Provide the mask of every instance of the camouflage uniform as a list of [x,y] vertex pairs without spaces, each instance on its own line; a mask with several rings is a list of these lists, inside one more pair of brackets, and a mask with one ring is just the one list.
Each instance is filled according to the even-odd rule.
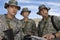
[[32,32],[34,35],[36,31],[36,26],[35,22],[31,19],[27,19],[29,20],[25,22],[23,18],[21,21],[23,25],[22,28],[24,34],[27,34],[27,32]]
[[[8,30],[9,29],[9,27],[7,23],[6,20],[11,21],[9,23],[11,28],[13,29],[13,33],[14,33],[14,40],[21,40],[21,35],[23,34],[21,32],[22,32],[21,27],[22,26],[21,22],[17,19],[16,18],[13,18],[12,20],[6,18],[6,15],[0,15],[0,35],[1,37],[6,37],[6,35],[5,36],[3,31]],[[18,32],[19,31],[19,32]],[[17,32],[18,32],[18,33]]]
[[[52,22],[51,21],[51,16],[49,16],[47,20],[43,19],[39,22],[38,27],[38,36],[42,36],[46,34],[56,33],[57,31],[53,26]],[[60,29],[60,24],[59,26],[60,22],[60,19],[56,16],[54,16],[54,21],[57,27],[58,26]]]

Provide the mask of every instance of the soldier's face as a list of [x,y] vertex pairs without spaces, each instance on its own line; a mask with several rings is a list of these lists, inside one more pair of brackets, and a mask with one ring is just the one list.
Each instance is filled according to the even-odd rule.
[[7,7],[7,10],[9,14],[15,16],[17,12],[18,8],[15,6],[11,6],[11,5]]
[[29,16],[29,12],[24,12],[22,13],[23,17],[28,17]]
[[46,9],[41,9],[40,12],[41,15],[45,17],[48,16],[48,10]]

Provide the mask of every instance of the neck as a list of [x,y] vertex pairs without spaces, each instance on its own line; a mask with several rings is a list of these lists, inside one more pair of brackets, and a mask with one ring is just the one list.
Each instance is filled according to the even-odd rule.
[[48,19],[48,16],[44,16],[46,17],[43,17],[43,19]]
[[7,17],[8,19],[12,19],[16,16],[11,15],[8,13],[7,12]]
[[24,17],[24,21],[27,21],[28,19],[28,17]]

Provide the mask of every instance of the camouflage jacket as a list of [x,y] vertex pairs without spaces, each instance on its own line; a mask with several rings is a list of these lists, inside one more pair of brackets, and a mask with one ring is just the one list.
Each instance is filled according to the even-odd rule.
[[24,19],[21,20],[23,26],[22,27],[23,33],[26,34],[29,32],[33,33],[34,35],[36,31],[36,26],[35,22],[31,19],[28,19],[28,21],[24,22]]
[[[21,29],[22,24],[21,23],[18,19],[14,18],[12,20],[8,19],[10,22],[9,21],[10,26],[13,30],[14,38],[14,40],[21,40],[21,36],[22,32],[21,34],[22,30],[22,27]],[[6,21],[6,15],[0,15],[0,36],[2,37],[6,37],[5,33],[3,31],[10,29],[9,28],[8,23]],[[17,34],[17,32],[18,32],[18,33]]]
[[[47,20],[43,19],[39,22],[38,27],[38,36],[42,36],[46,34],[55,33],[58,31],[53,27],[53,25],[51,21],[51,16],[49,16]],[[59,18],[56,16],[54,16],[54,22],[56,26],[60,28],[60,24],[59,26],[60,22],[60,18]]]

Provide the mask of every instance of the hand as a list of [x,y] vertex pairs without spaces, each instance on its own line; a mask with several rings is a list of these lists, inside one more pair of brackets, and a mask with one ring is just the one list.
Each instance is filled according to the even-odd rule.
[[0,40],[2,40],[2,37],[0,35]]
[[31,32],[27,32],[28,35],[32,35],[32,33]]
[[50,39],[55,38],[55,36],[51,34],[47,34],[42,37],[46,38],[48,40],[52,40]]

